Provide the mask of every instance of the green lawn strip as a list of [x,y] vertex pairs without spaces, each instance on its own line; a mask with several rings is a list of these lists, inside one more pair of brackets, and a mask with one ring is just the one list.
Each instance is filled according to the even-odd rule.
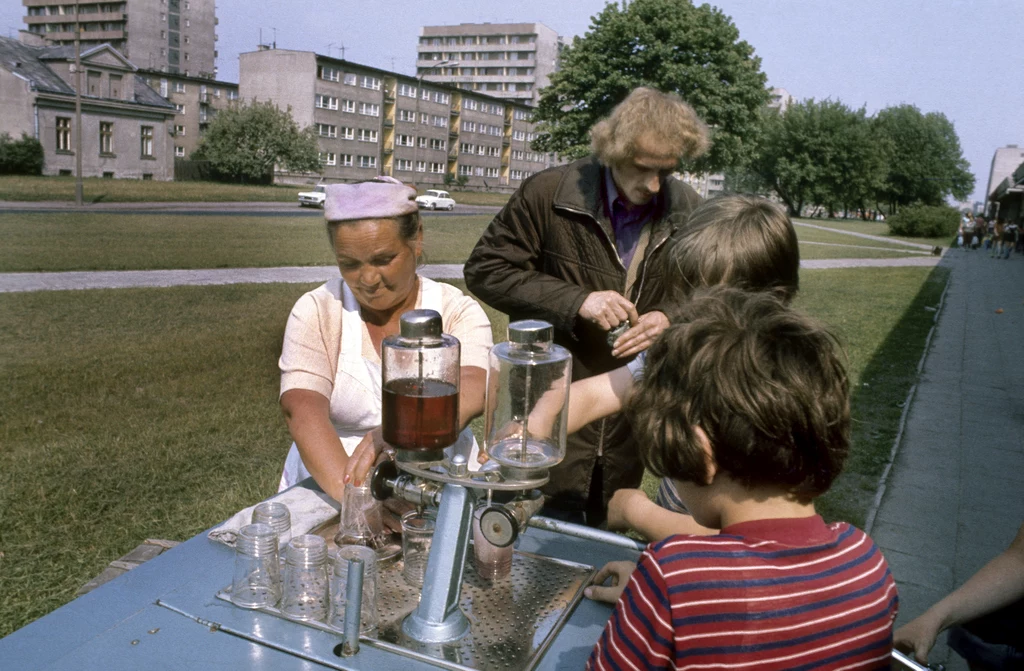
[[[227,216],[206,215],[63,213],[0,214],[0,272],[40,272],[112,270],[193,269],[326,265],[334,263],[322,219],[315,216]],[[423,216],[426,260],[430,263],[463,263],[490,219],[489,215],[449,216]]]
[[[272,185],[266,186],[225,184],[213,182],[176,182],[117,179],[85,178],[83,182],[83,198],[86,203],[125,202],[297,202],[298,193],[311,189],[316,180],[312,179],[308,185]],[[8,176],[0,176],[0,201],[73,201],[75,197],[75,179],[70,177]],[[458,204],[503,206],[509,198],[508,193],[460,191],[449,191]],[[425,191],[424,187],[419,189],[420,194]]]
[[904,252],[882,248],[867,249],[845,246],[830,246],[800,243],[800,260],[833,259],[855,259],[878,258],[901,259],[921,256],[916,254],[908,254]]
[[855,236],[843,231],[828,231],[807,226],[796,225],[795,229],[798,237],[801,241],[822,242],[878,248],[893,249],[904,251],[924,251],[916,247],[911,247],[895,242],[884,240],[877,240]]
[[[920,238],[890,235],[888,225],[884,222],[867,222],[855,220],[833,220],[799,219],[795,221],[837,230],[860,233],[920,244],[934,246],[949,247],[952,242],[953,236],[942,237]],[[798,227],[798,233],[800,228],[806,229],[806,227]]]

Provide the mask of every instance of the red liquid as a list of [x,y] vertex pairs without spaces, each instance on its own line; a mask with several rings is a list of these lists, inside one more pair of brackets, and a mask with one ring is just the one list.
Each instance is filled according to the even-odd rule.
[[398,449],[409,450],[434,450],[444,448],[454,444],[459,434],[458,409],[458,394],[455,385],[437,380],[398,379],[390,381],[383,387],[382,420],[383,440]]

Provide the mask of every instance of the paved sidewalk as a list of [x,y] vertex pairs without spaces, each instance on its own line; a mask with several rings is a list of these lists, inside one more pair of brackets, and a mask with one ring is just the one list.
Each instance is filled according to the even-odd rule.
[[[994,556],[1007,547],[1024,519],[1024,259],[1015,254],[1008,260],[991,259],[987,252],[951,250],[941,264],[953,270],[942,308],[906,418],[906,424],[869,533],[881,547],[895,575],[900,593],[900,624],[906,623],[967,579]],[[967,669],[961,658],[947,649],[943,634],[930,659],[947,663],[947,670]]]
[[[318,266],[314,267],[287,267],[220,269],[127,271],[96,271],[0,273],[0,293],[35,291],[147,287],[165,287],[183,285],[211,285],[245,283],[294,283],[321,282],[339,276],[337,266]],[[939,257],[920,258],[872,259],[832,259],[803,261],[800,267],[813,269],[830,268],[900,266],[931,266],[939,263]],[[463,279],[463,264],[429,264],[418,269],[421,274],[432,279]]]

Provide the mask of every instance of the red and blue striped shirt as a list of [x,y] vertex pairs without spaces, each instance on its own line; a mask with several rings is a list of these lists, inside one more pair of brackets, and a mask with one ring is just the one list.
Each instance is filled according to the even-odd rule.
[[819,516],[746,522],[725,528],[720,535],[710,537],[678,535],[650,545],[641,558],[588,662],[588,670],[684,669],[835,670],[888,668],[898,601],[896,586],[882,553],[866,534],[845,522],[826,525]]

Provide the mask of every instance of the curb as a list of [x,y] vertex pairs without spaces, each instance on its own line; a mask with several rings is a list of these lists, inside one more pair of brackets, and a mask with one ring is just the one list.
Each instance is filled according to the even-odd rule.
[[[879,478],[876,494],[868,511],[863,531],[870,536],[877,515],[887,488],[887,480],[899,450],[906,425],[907,418],[919,383],[914,383],[907,394],[889,457]],[[933,324],[926,337],[922,354],[917,365],[917,373],[919,377],[930,350],[930,344],[937,326],[939,318],[944,308],[946,295],[952,278],[951,273],[946,282],[933,319]]]

